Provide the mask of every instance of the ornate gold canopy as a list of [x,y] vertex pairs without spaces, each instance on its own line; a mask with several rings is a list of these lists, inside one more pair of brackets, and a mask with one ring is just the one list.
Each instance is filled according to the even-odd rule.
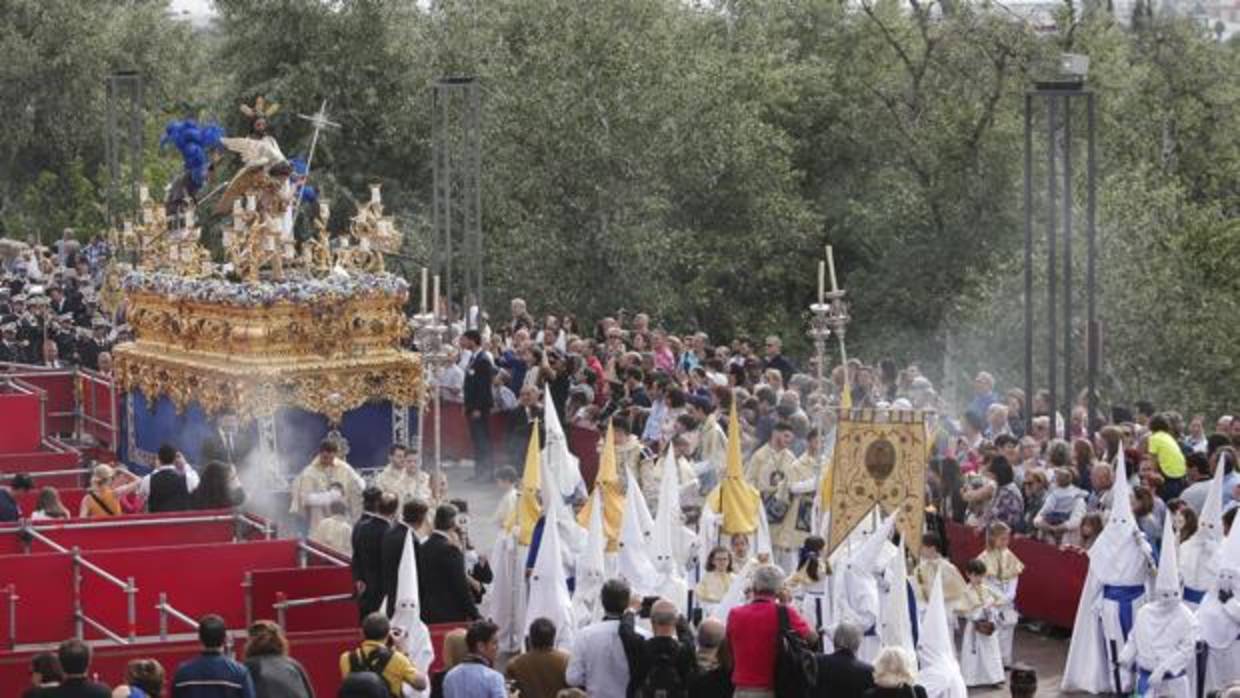
[[136,341],[118,346],[114,353],[116,379],[123,390],[139,390],[150,400],[167,395],[180,411],[195,401],[210,413],[228,408],[243,416],[264,416],[285,405],[323,414],[337,424],[344,413],[370,400],[385,400],[404,407],[421,402],[423,379],[420,356],[400,349],[408,328],[402,309],[407,293],[404,283],[388,275],[364,275],[343,279],[276,283],[242,284],[137,272],[125,280],[129,319]]

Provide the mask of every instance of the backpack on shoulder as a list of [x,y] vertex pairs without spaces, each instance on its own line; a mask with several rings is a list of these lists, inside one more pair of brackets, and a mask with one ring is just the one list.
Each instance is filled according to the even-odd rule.
[[687,694],[687,687],[677,667],[677,657],[675,653],[661,653],[655,657],[653,662],[635,693],[633,698],[684,698]]
[[779,628],[776,640],[778,645],[777,652],[775,678],[775,695],[779,698],[808,698],[813,694],[817,681],[817,660],[813,650],[803,637],[791,627],[787,605],[777,604]]
[[383,647],[375,650],[368,656],[363,656],[360,649],[353,650],[349,655],[350,673],[345,677],[337,694],[337,698],[393,698],[388,685],[382,674],[393,655],[390,649]]

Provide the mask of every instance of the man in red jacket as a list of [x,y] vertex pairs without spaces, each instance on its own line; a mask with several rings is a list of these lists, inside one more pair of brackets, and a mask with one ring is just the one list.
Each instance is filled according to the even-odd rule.
[[[784,584],[784,575],[778,567],[766,565],[754,570],[751,586],[751,603],[731,609],[727,623],[727,636],[735,662],[732,675],[735,698],[774,698],[775,672],[779,626],[776,596]],[[787,609],[791,628],[812,642],[814,632],[791,605]]]

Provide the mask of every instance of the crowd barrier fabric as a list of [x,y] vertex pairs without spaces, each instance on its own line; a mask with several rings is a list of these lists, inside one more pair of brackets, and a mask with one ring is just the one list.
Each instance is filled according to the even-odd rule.
[[36,392],[23,390],[19,386],[0,384],[0,424],[5,425],[0,431],[0,453],[7,454],[26,453],[38,451],[41,443],[43,418],[40,395]]
[[[1064,549],[1023,536],[1013,536],[1010,549],[1024,563],[1025,571],[1017,587],[1016,606],[1022,617],[1043,622],[1066,629],[1072,628],[1088,570],[1088,557],[1078,552]],[[952,562],[962,569],[967,561],[979,555],[984,549],[984,538],[981,532],[964,525],[950,522],[946,525]]]
[[[14,591],[19,598],[14,616],[18,643],[59,642],[74,633],[73,574],[72,555],[67,553],[41,553],[26,555],[0,556],[0,587],[14,586]],[[0,632],[8,645],[9,626],[5,625]]]
[[[278,613],[274,606],[280,593],[287,600],[303,599],[353,593],[352,573],[350,567],[316,567],[260,570],[251,573],[252,619],[277,620]],[[352,598],[344,600],[285,609],[285,628],[289,631],[311,631],[355,627],[358,622],[358,606]]]
[[35,369],[18,371],[5,376],[19,379],[24,383],[34,386],[45,393],[44,407],[46,418],[45,426],[48,434],[72,434],[75,430],[76,393],[74,377],[76,372],[72,369],[42,370]]
[[[189,545],[172,548],[167,547],[96,551],[86,554],[88,560],[123,581],[132,576],[138,589],[136,597],[137,631],[139,635],[153,635],[159,632],[159,592],[166,592],[168,604],[193,618],[210,612],[221,615],[231,629],[245,625],[245,599],[243,585],[245,571],[291,567],[297,564],[297,540],[277,540],[238,543]],[[82,601],[87,614],[118,633],[127,626],[127,597],[119,588],[98,575],[87,572],[83,577]]]

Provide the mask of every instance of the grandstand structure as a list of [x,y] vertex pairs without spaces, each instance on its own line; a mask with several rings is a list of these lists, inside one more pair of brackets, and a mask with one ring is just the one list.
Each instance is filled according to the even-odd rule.
[[[304,664],[318,695],[335,695],[340,682],[338,656],[361,641],[349,560],[338,553],[299,538],[282,537],[275,523],[246,511],[222,510],[90,519],[28,520],[0,524],[0,688],[0,696],[28,684],[30,657],[74,636],[89,642],[95,651],[91,671],[108,684],[121,683],[127,662],[136,658],[156,658],[170,674],[179,663],[199,653],[195,619],[210,612],[222,615],[230,629],[238,658],[244,645],[245,629],[254,619],[275,619],[288,633],[292,656]],[[0,369],[0,483],[19,473],[31,474],[38,488],[56,486],[67,509],[76,512],[88,482],[91,461],[114,461],[118,435],[119,395],[107,377],[80,369],[45,370],[11,364]],[[17,497],[26,517],[34,510],[34,492]],[[437,641],[456,625],[431,627]]]

